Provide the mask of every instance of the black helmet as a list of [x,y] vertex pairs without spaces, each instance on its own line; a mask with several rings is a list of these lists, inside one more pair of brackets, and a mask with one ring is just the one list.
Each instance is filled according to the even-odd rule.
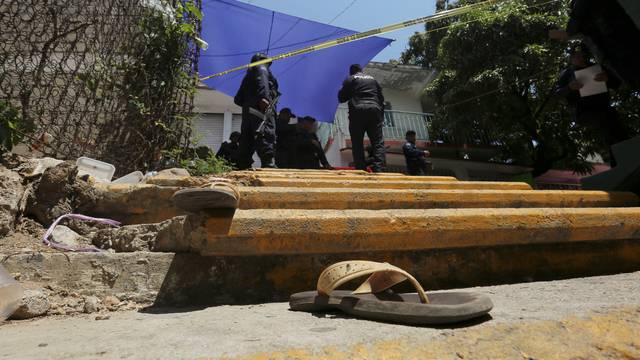
[[[269,58],[266,54],[262,53],[257,53],[252,57],[251,62],[253,63],[259,61],[264,60]],[[270,62],[266,65],[270,65],[272,63]]]

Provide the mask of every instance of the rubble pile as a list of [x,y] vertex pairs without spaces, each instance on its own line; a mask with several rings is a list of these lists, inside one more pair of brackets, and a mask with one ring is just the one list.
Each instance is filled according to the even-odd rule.
[[[48,228],[60,217],[67,214],[98,215],[109,217],[98,205],[99,200],[109,198],[110,194],[96,186],[95,180],[89,176],[78,176],[78,167],[73,163],[50,158],[35,159],[7,153],[0,160],[0,261],[15,254],[28,253],[34,254],[59,251],[44,244],[43,239]],[[128,225],[115,227],[100,223],[75,219],[65,219],[52,230],[48,240],[72,249],[84,249],[88,247],[95,247],[106,254],[120,252],[175,251],[175,239],[185,239],[185,216],[178,216],[158,223]],[[143,305],[144,300],[112,296],[101,298],[85,292],[77,293],[47,285],[47,275],[42,274],[43,283],[37,284],[22,283],[25,290],[19,309],[12,315],[13,320],[26,319],[44,315],[62,315],[78,313],[93,313],[131,309]],[[155,180],[161,182],[172,177],[186,177],[184,169],[172,169],[162,173]],[[193,178],[189,185],[202,185],[204,180]],[[16,280],[20,280],[22,274],[11,274]],[[123,214],[114,214],[113,218],[122,219]]]

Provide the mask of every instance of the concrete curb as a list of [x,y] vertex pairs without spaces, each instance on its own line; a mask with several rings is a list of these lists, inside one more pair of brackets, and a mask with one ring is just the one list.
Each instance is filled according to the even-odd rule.
[[[579,242],[556,244],[516,245],[433,250],[372,252],[355,254],[263,256],[233,257],[205,257],[194,254],[150,253],[92,254],[69,254],[51,253],[14,255],[6,258],[2,264],[11,273],[20,274],[21,282],[41,283],[55,288],[98,297],[112,296],[142,303],[154,302],[158,305],[175,306],[208,306],[226,304],[253,304],[276,301],[286,301],[292,293],[314,289],[318,276],[326,266],[344,260],[362,259],[391,263],[404,269],[415,276],[428,291],[432,290],[571,278],[640,271],[640,242],[634,240]],[[409,285],[399,291],[413,291]]]
[[525,183],[509,182],[483,182],[461,181],[415,181],[393,180],[332,180],[310,179],[297,179],[259,178],[254,182],[259,186],[282,187],[324,188],[356,188],[379,189],[442,189],[460,190],[464,189],[473,190],[532,190],[531,186]]
[[227,256],[252,255],[354,253],[372,251],[405,251],[486,246],[518,245],[608,240],[640,240],[640,208],[558,209],[541,208],[537,209],[453,209],[405,210],[238,210],[232,218],[224,214],[190,218],[194,229],[201,221],[202,231],[193,233],[190,247],[204,255]]
[[[637,206],[639,202],[638,197],[631,193],[611,193],[596,191],[542,191],[520,190],[421,190],[399,189],[286,188],[266,187],[240,187],[240,209],[367,209],[371,210],[392,209],[477,208],[594,207],[622,207]],[[113,218],[126,224],[158,223],[187,213],[173,205],[172,195],[182,187],[164,187],[146,184],[139,185],[95,185],[102,193],[94,207],[87,210],[88,215]]]

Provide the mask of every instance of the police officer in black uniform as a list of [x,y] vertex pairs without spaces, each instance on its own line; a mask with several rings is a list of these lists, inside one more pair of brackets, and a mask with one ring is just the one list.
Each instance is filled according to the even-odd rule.
[[296,164],[295,168],[300,169],[332,169],[327,159],[322,146],[317,135],[314,131],[316,119],[307,116],[303,118],[298,119],[298,128],[297,137],[295,143],[295,154]]
[[[263,168],[270,168],[275,167],[274,159],[275,151],[275,103],[279,95],[277,81],[271,72],[270,63],[249,68],[234,99],[235,104],[242,107],[242,117],[240,147],[238,165],[238,169],[249,169],[253,163],[253,154],[257,150]],[[251,63],[268,58],[263,54],[257,54],[252,57]]]
[[373,154],[372,171],[377,172],[382,172],[385,162],[385,149],[383,135],[384,97],[380,85],[372,76],[364,74],[360,65],[355,64],[350,67],[350,75],[345,81],[338,95],[340,103],[349,102],[349,128],[352,144],[353,157],[356,168],[360,170],[366,170],[364,144],[364,135],[367,134],[373,148]]
[[297,131],[297,126],[294,124],[290,124],[291,120],[296,117],[289,108],[283,108],[280,112],[276,124],[276,164],[278,168],[293,168],[296,166],[295,161],[295,147]]
[[238,166],[239,149],[239,144],[241,136],[240,132],[232,132],[230,136],[229,141],[224,142],[220,147],[219,151],[217,152],[216,157],[224,159],[228,162],[233,166],[236,167]]
[[427,175],[429,168],[426,158],[430,155],[428,151],[419,150],[416,146],[416,132],[411,130],[406,133],[406,141],[403,147],[403,152],[405,156],[407,166],[408,174],[414,176],[422,176]]
[[[590,61],[590,54],[584,44],[577,42],[570,48],[570,60],[571,66],[563,71],[555,89],[555,95],[566,99],[572,111],[574,120],[577,125],[588,130],[601,137],[604,143],[610,147],[615,144],[626,140],[630,137],[619,117],[616,110],[611,105],[611,98],[609,92],[582,97],[579,90],[585,85],[576,80],[575,72],[593,65]],[[603,72],[595,76],[594,81],[605,82],[609,89],[615,89],[621,85],[621,81],[610,73],[606,66],[602,66]],[[610,151],[611,166],[617,165]]]

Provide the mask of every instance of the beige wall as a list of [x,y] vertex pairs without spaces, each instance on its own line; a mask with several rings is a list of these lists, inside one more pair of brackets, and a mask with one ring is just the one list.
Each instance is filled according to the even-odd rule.
[[195,107],[194,111],[197,113],[218,114],[222,114],[228,111],[234,114],[241,114],[242,112],[241,108],[237,106],[233,103],[233,98],[223,93],[205,88],[198,88],[194,102]]
[[390,102],[393,110],[397,111],[416,112],[423,112],[422,105],[420,99],[407,92],[404,92],[392,89],[383,89],[383,93],[386,101]]

